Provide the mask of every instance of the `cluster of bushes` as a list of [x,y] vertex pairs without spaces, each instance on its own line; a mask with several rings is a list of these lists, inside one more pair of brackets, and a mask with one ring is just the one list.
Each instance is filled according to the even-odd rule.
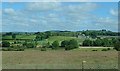
[[14,45],[9,43],[11,42],[6,41],[2,41],[2,48],[3,46],[2,50],[5,51],[24,51],[26,47],[27,48],[35,48],[37,44],[37,42],[26,42],[26,41],[21,45],[22,44],[18,44]]
[[65,40],[61,42],[61,44],[60,46],[58,41],[55,41],[50,45],[48,42],[47,45],[43,46],[41,49],[41,51],[46,51],[46,48],[52,48],[54,50],[60,49],[61,48],[66,50],[70,50],[73,49],[78,48],[78,42],[74,39],[70,40]]
[[105,49],[102,49],[102,51],[109,51],[111,49],[109,48]]
[[26,42],[26,40],[23,44],[23,47],[30,48],[35,48],[37,46],[37,42]]
[[49,31],[45,31],[47,32],[39,32],[35,33],[36,35],[35,41],[36,40],[37,41],[41,41],[41,40],[49,38],[51,36],[51,32]]
[[7,41],[2,41],[2,47],[10,47],[10,43]]
[[[106,38],[102,39],[98,38],[99,39],[93,40],[88,39],[84,40],[82,45],[85,46],[97,46],[110,47],[114,46],[114,41],[110,39]],[[116,41],[115,40],[115,42],[116,42]]]
[[61,47],[64,47],[66,49],[64,50],[69,50],[73,49],[78,48],[78,42],[74,39],[71,40],[67,41],[69,40],[65,40],[61,42]]
[[120,51],[120,41],[116,42],[114,45],[114,49],[117,49],[115,50]]
[[1,49],[4,51],[24,51],[26,49],[24,47],[18,46],[9,46],[11,47],[3,48]]

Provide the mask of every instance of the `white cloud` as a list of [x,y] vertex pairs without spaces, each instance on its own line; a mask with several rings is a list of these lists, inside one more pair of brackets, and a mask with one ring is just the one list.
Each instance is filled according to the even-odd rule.
[[112,9],[110,10],[110,14],[114,16],[118,16],[118,10]]
[[14,15],[16,13],[14,9],[10,8],[6,8],[5,10],[4,8],[4,13],[6,13],[10,15]]
[[59,8],[60,4],[59,2],[31,2],[33,3],[28,3],[27,7],[29,11],[30,10],[33,11],[31,10],[35,11],[33,10],[37,11],[41,11],[54,10]]
[[92,11],[94,10],[99,6],[95,3],[85,3],[77,5],[72,5],[72,4],[68,6],[67,6],[64,8],[68,10],[68,12],[75,13],[79,13],[83,12],[81,13]]
[[[94,29],[101,28],[103,27],[108,28],[109,25],[111,29],[112,28],[116,28],[117,20],[113,18],[109,17],[99,17],[95,14],[90,13],[97,10],[96,9],[100,6],[95,3],[86,3],[74,4],[70,4],[62,5],[62,3],[52,2],[41,2],[35,3],[37,2],[33,2],[31,3],[27,3],[26,6],[27,6],[26,9],[22,10],[24,9],[17,11],[19,10],[15,11],[15,10],[11,8],[7,9],[4,10],[5,14],[6,13],[11,15],[7,15],[3,16],[4,18],[3,23],[4,21],[4,25],[8,25],[12,27],[13,26],[15,25],[20,27],[21,29],[22,27],[31,31],[32,30],[40,30],[40,29],[44,30],[49,30],[58,29],[63,30],[61,29],[74,30],[84,28],[90,28]],[[115,11],[114,11],[111,13],[115,15]],[[39,29],[37,28],[41,28]],[[13,15],[14,14],[16,15]],[[7,20],[9,21],[6,21]]]

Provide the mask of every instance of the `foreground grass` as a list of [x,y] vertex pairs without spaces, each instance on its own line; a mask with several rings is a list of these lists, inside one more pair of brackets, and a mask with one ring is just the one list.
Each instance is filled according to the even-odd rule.
[[87,69],[117,69],[118,67],[118,52],[116,51],[94,51],[96,52],[92,51],[85,51],[73,50],[71,51],[3,51],[2,54],[3,55],[2,58],[3,69],[81,69],[82,65],[82,61],[88,61],[84,64],[84,68]]

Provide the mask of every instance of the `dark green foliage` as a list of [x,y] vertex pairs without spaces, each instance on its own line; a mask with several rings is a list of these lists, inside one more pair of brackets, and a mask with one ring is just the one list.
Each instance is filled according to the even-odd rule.
[[7,41],[2,41],[2,47],[10,47],[10,43]]
[[106,38],[102,39],[102,46],[107,47],[109,47],[113,45],[113,44],[112,40],[110,40]]
[[107,48],[107,50],[112,50],[109,48]]
[[41,51],[46,51],[46,48],[41,48]]
[[101,39],[97,39],[93,42],[93,46],[102,46],[102,40]]
[[50,43],[49,41],[46,45],[47,48],[50,48]]
[[16,39],[16,34],[12,34],[12,39]]
[[67,47],[65,46],[69,45],[69,41],[67,40],[65,40],[61,42],[61,47]]
[[98,46],[111,47],[113,46],[113,43],[111,39],[107,38],[102,38],[104,39],[96,38],[98,39],[91,41],[93,40],[88,39],[84,40],[82,45],[85,46]]
[[73,39],[69,41],[69,45],[74,48],[78,48],[78,42],[74,39]]
[[59,46],[59,42],[58,41],[54,41],[52,44],[52,49],[57,49]]
[[108,49],[102,49],[102,51],[108,51]]
[[89,40],[91,39],[87,39],[83,41],[83,46],[92,46],[93,45],[93,41]]
[[1,49],[4,51],[24,51],[26,49],[24,47],[16,46],[12,46],[10,47]]
[[41,49],[41,51],[46,51],[47,50],[46,47],[47,46],[43,46]]
[[46,31],[45,33],[46,39],[50,37],[52,35],[50,31]]
[[35,40],[39,41],[49,38],[51,36],[51,32],[49,31],[43,33],[42,31],[40,34],[40,32],[36,34],[36,36]]
[[24,47],[29,48],[35,48],[37,44],[34,42],[24,42],[23,45]]
[[91,50],[94,51],[98,51],[96,50]]
[[120,40],[118,43],[117,41],[114,45],[114,49],[117,49],[115,50],[120,51]]
[[90,30],[82,31],[82,34],[85,34],[85,36],[92,36],[90,37],[95,38],[99,35],[110,36],[118,36],[120,34],[116,32],[109,31],[102,29],[104,30]]
[[75,39],[71,39],[73,40],[68,41],[65,46],[65,50],[69,50],[73,49],[78,48],[78,43]]

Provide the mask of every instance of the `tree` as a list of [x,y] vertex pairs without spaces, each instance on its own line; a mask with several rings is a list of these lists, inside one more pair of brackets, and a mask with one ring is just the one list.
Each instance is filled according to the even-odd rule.
[[94,46],[102,46],[102,40],[100,39],[96,39],[93,43]]
[[16,39],[16,34],[12,34],[12,39]]
[[74,39],[71,40],[67,43],[69,44],[65,46],[65,50],[69,50],[73,49],[78,48],[78,42]]
[[46,39],[50,37],[51,36],[51,32],[50,31],[46,31],[45,33],[46,37]]
[[83,46],[92,46],[93,45],[93,41],[89,40],[91,39],[87,39],[83,41]]
[[10,47],[10,43],[6,41],[2,41],[2,47]]
[[61,47],[67,47],[65,46],[69,45],[69,41],[65,40],[61,42]]
[[113,45],[113,41],[108,39],[109,38],[105,38],[101,41],[103,42],[102,45],[102,46],[107,47],[109,47]]
[[24,47],[29,48],[35,48],[37,44],[35,41],[35,43],[31,42],[26,42],[26,40],[23,44]]
[[114,45],[114,49],[117,49],[115,50],[120,51],[120,42],[116,42]]
[[58,41],[54,41],[52,44],[52,48],[55,49],[57,49],[59,46],[59,42]]
[[78,44],[77,40],[73,39],[69,41],[69,45],[73,46],[73,48],[78,48]]

